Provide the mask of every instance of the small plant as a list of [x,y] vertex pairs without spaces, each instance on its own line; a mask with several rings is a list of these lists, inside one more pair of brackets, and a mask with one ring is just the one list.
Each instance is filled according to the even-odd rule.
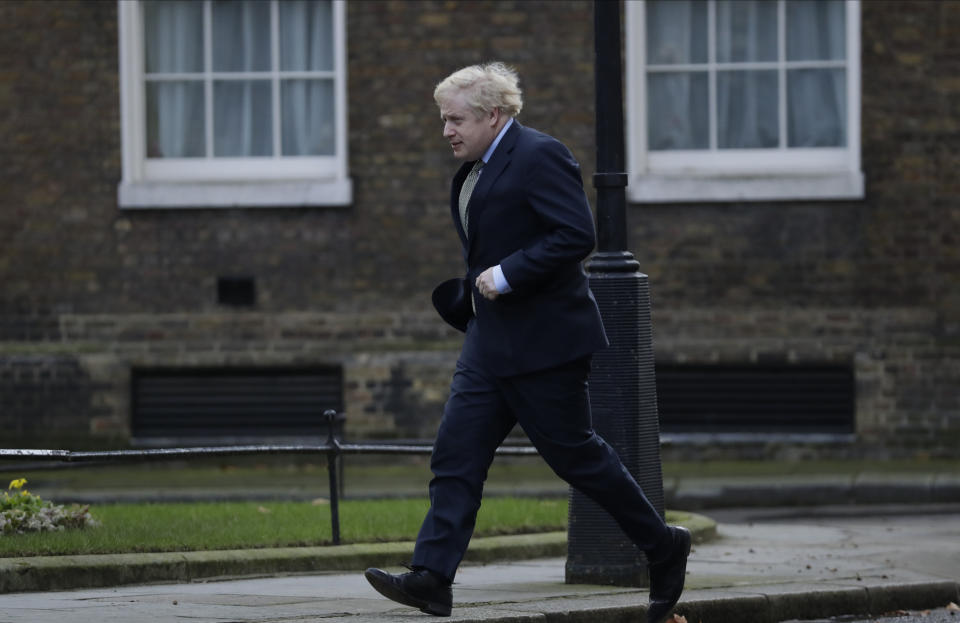
[[67,528],[80,528],[99,525],[89,513],[89,506],[74,505],[67,507],[43,500],[22,487],[28,482],[22,478],[11,481],[0,502],[0,535],[23,534],[29,532],[61,531]]

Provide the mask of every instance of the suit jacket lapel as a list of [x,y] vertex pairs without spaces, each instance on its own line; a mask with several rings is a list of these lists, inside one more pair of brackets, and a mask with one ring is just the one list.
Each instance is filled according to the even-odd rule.
[[470,198],[468,206],[469,213],[468,226],[470,234],[467,240],[468,254],[476,235],[476,229],[479,217],[485,206],[485,198],[496,181],[509,164],[512,156],[512,152],[521,129],[520,125],[515,119],[488,161],[483,167],[482,172]]

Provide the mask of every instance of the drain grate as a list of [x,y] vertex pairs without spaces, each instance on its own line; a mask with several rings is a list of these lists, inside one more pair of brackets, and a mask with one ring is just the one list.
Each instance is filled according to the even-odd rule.
[[326,430],[322,414],[327,409],[343,410],[342,368],[333,366],[304,368],[217,368],[141,369],[132,371],[132,432],[136,442],[147,444],[180,440],[199,442],[220,442],[257,441],[322,436]]
[[789,366],[711,366],[657,365],[656,375],[661,431],[672,433],[852,433],[854,428],[855,387],[853,371],[848,367]]

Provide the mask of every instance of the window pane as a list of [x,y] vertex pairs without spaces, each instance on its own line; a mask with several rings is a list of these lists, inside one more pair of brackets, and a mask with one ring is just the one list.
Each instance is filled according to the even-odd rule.
[[718,62],[744,62],[777,61],[777,4],[766,0],[738,0],[716,2],[716,24],[717,58]]
[[203,71],[203,28],[202,3],[188,1],[149,1],[144,3],[145,73],[186,73]]
[[791,61],[808,60],[841,60],[846,58],[845,49],[846,22],[845,6],[842,0],[823,0],[815,2],[807,0],[789,0],[786,4],[787,60]]
[[846,133],[847,114],[846,109],[846,72],[842,69],[801,69],[787,71],[787,95],[788,147],[834,147],[845,146],[847,142]]
[[205,156],[204,141],[204,92],[202,83],[195,81],[178,81],[174,82],[146,82],[147,139],[147,158],[168,158],[201,157]]
[[317,2],[302,0],[293,0],[280,3],[280,69],[284,71],[333,71],[333,15],[332,4],[329,0]]
[[653,150],[704,149],[709,148],[708,81],[706,72],[684,73],[674,73],[656,73],[648,75],[648,149]]
[[649,0],[646,4],[646,25],[647,63],[652,65],[672,64],[706,63],[708,59],[707,50],[707,4],[705,0]]
[[282,154],[286,156],[299,155],[335,155],[334,109],[334,95],[333,82],[329,80],[284,80],[281,87],[282,127]]
[[763,71],[722,71],[717,73],[717,101],[718,115],[717,128],[719,148],[776,148],[779,142],[778,101],[778,76],[775,70]]
[[214,81],[214,155],[220,157],[263,156],[272,156],[272,113],[271,84],[269,80],[255,81]]
[[269,71],[271,67],[270,32],[270,6],[269,2],[253,1],[219,0],[212,4],[212,36],[213,70],[220,72],[253,71]]

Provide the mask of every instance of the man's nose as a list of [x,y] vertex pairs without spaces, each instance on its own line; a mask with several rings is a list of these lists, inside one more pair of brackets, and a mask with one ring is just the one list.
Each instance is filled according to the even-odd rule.
[[443,132],[443,136],[447,138],[453,137],[454,133],[453,128],[451,127],[449,123],[445,123],[447,124],[444,124]]

